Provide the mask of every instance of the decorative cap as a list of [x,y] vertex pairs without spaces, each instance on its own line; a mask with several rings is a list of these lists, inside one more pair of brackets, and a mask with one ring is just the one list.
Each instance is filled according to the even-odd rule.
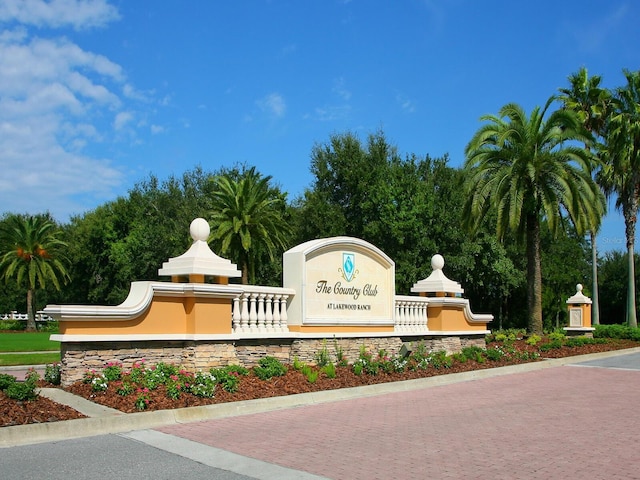
[[442,271],[445,263],[442,255],[436,253],[431,260],[432,272],[427,278],[420,281],[413,285],[411,291],[416,293],[423,292],[428,292],[463,293],[464,291],[460,284],[447,278]]
[[576,284],[576,294],[569,298],[566,302],[568,304],[591,304],[593,301],[582,293],[583,288],[583,284]]
[[227,277],[240,277],[241,273],[231,261],[217,256],[210,248],[207,242],[210,232],[210,228],[208,222],[202,218],[195,218],[190,225],[190,233],[193,240],[193,243],[187,252],[180,256],[171,258],[158,270],[158,275],[165,276],[204,275]]

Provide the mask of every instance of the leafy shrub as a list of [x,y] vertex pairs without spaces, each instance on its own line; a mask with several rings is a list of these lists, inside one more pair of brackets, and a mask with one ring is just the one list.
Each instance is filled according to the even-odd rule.
[[548,338],[551,342],[558,341],[562,342],[565,340],[566,336],[564,332],[559,331],[555,331],[548,334]]
[[45,367],[44,380],[49,383],[55,385],[60,385],[61,381],[61,367],[59,363],[53,363],[55,364],[47,365]]
[[447,355],[446,351],[437,351],[439,352],[434,352],[430,354],[428,358],[428,362],[433,368],[438,369],[445,368],[449,368],[452,366],[453,362],[452,358]]
[[214,376],[210,373],[197,372],[194,377],[193,382],[189,387],[189,391],[194,395],[200,397],[211,398],[215,395],[216,380]]
[[492,361],[498,361],[502,359],[505,355],[505,353],[499,348],[488,348],[485,352],[486,358]]
[[36,386],[35,382],[30,381],[20,382],[16,381],[8,386],[5,391],[6,396],[12,399],[22,401],[33,400],[37,397]]
[[246,368],[235,365],[231,365],[226,367],[217,369],[213,368],[209,371],[213,375],[217,384],[221,385],[224,390],[230,393],[235,393],[239,387],[239,380],[240,376],[248,375],[249,371]]
[[342,346],[338,343],[337,339],[334,339],[334,346],[336,354],[336,363],[340,366],[347,366],[348,364],[346,356],[344,353]]
[[526,331],[522,329],[505,329],[493,333],[486,336],[486,343],[497,342],[512,342],[518,339],[523,337],[526,333]]
[[306,365],[306,363],[299,360],[300,359],[296,356],[295,355],[292,365],[294,369],[294,370],[299,371]]
[[150,403],[149,390],[146,388],[139,388],[135,391],[137,392],[137,397],[135,401],[135,405],[137,409],[142,411],[147,409]]
[[166,389],[166,396],[171,399],[176,400],[180,398],[182,391],[181,385],[177,382],[171,381],[165,385]]
[[18,382],[17,381],[16,377],[12,376],[13,375],[4,374],[0,373],[0,390],[4,390],[6,389],[14,383]]
[[451,357],[453,361],[461,363],[465,363],[469,360],[468,359],[463,353],[459,352],[452,355]]
[[337,373],[336,372],[336,368],[334,364],[330,363],[321,368],[321,371],[325,374],[327,378],[336,378]]
[[1,320],[0,323],[0,330],[17,331],[21,330],[25,330],[26,326],[26,323],[24,323],[18,320]]
[[118,363],[114,362],[109,362],[103,369],[103,374],[107,381],[116,381],[121,379],[122,373],[122,365]]
[[270,356],[266,356],[259,360],[258,365],[253,370],[255,375],[262,380],[268,380],[276,376],[281,376],[286,375],[287,369],[277,358]]
[[131,383],[124,381],[125,382],[121,382],[117,383],[116,388],[116,393],[119,395],[123,396],[127,396],[133,393],[134,391],[134,387]]
[[525,342],[527,344],[533,346],[537,345],[541,340],[541,338],[539,335],[533,334],[529,336]]
[[627,325],[613,324],[611,325],[595,325],[594,338],[630,339],[636,341],[640,341],[640,328],[632,328]]
[[409,359],[407,358],[403,358],[395,357],[392,361],[393,366],[393,370],[398,373],[401,373],[405,371],[409,363]]
[[472,345],[462,348],[461,353],[468,359],[473,359],[479,362],[478,358],[483,358],[485,350],[477,346]]
[[409,368],[412,370],[424,369],[428,368],[429,364],[429,353],[424,343],[419,343],[414,345],[409,358]]
[[319,370],[315,370],[310,366],[306,365],[302,367],[301,372],[307,379],[310,383],[315,383],[317,380],[319,374]]
[[239,365],[229,365],[225,367],[225,370],[230,373],[235,373],[239,375],[240,376],[246,376],[249,374],[249,370],[246,368]]
[[558,349],[562,348],[563,344],[563,340],[556,339],[548,342],[544,344],[540,345],[539,349],[541,352],[545,352],[554,349]]
[[328,351],[326,344],[326,339],[323,339],[323,348],[318,352],[317,352],[315,356],[316,364],[319,367],[323,367],[330,363],[330,359]]

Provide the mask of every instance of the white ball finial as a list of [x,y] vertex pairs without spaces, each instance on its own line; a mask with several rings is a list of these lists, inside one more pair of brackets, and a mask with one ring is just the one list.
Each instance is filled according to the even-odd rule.
[[439,254],[436,254],[432,257],[431,261],[431,265],[433,270],[442,270],[444,266],[444,260],[443,256]]
[[583,285],[581,284],[577,284],[576,287],[577,292],[580,293],[581,293],[583,289]]
[[190,234],[193,240],[196,241],[200,240],[201,241],[207,242],[209,237],[210,232],[210,228],[208,223],[205,219],[201,218],[196,218],[191,222],[190,227]]

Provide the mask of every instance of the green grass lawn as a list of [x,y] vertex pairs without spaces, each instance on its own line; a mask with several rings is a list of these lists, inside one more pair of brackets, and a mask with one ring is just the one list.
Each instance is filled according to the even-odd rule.
[[59,351],[61,343],[48,340],[52,332],[34,332],[0,333],[0,353],[5,352]]
[[26,354],[20,353],[16,354],[4,353],[0,353],[0,366],[32,365],[37,365],[57,363],[60,362],[60,352],[46,352],[44,353],[36,353]]

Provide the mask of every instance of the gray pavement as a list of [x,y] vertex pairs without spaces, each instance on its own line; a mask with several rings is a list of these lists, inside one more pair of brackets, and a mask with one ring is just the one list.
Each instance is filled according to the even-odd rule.
[[[310,395],[306,394],[259,402],[243,402],[243,406],[187,409],[182,412],[146,412],[141,414],[101,416],[81,421],[65,422],[67,437],[78,436],[82,438],[47,442],[47,438],[60,438],[60,432],[41,432],[33,436],[29,426],[0,428],[0,446],[7,429],[17,429],[4,437],[4,445],[22,445],[0,448],[0,470],[2,478],[78,478],[113,477],[125,479],[163,478],[262,479],[303,479],[450,478],[605,479],[640,478],[636,459],[637,421],[636,400],[640,394],[640,349],[570,359],[554,360],[500,369]],[[116,424],[118,433],[105,435]]]

